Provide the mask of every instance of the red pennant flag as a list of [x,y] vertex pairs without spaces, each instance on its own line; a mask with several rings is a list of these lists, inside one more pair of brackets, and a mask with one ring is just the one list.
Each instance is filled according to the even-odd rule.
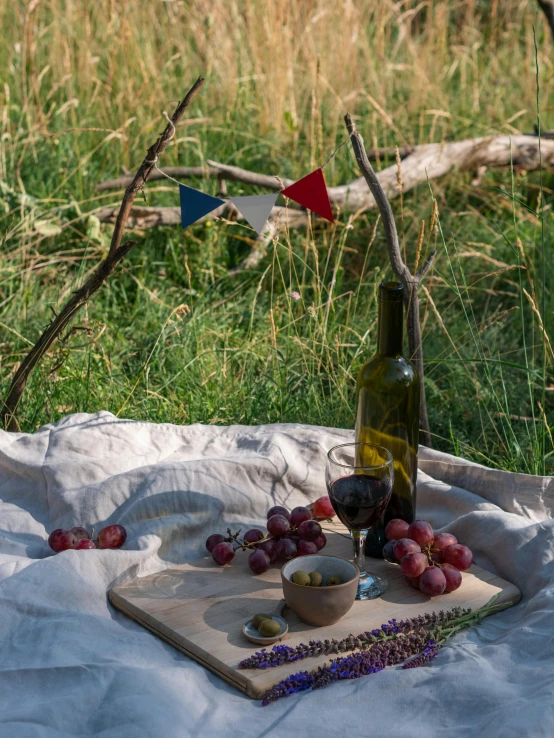
[[319,168],[288,187],[281,191],[281,194],[291,199],[315,213],[333,223],[334,221],[329,198],[322,169]]

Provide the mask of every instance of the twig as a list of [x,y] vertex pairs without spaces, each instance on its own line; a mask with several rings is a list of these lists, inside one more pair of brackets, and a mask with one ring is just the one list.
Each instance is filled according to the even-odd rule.
[[104,283],[116,266],[136,244],[136,241],[128,241],[122,244],[124,229],[132,209],[133,203],[139,191],[143,188],[160,156],[173,136],[177,125],[204,82],[200,76],[175,111],[163,133],[150,148],[138,171],[126,190],[117,216],[108,254],[81,288],[75,292],[40,337],[21,364],[12,380],[8,394],[2,408],[2,417],[5,428],[10,431],[20,431],[17,419],[18,406],[30,375],[33,369],[78,311]]
[[355,157],[379,209],[384,226],[391,265],[395,274],[404,287],[404,298],[407,314],[407,328],[410,357],[417,369],[421,382],[420,405],[420,442],[427,446],[431,447],[431,437],[426,405],[424,382],[424,373],[419,306],[418,285],[420,280],[430,268],[435,258],[435,251],[430,255],[419,272],[413,276],[402,258],[395,221],[390,203],[368,159],[362,138],[356,129],[351,117],[347,114],[344,119],[351,139]]
[[[163,179],[164,174],[180,179],[195,178],[200,179],[217,177],[222,180],[236,181],[241,183],[258,185],[275,191],[283,189],[276,178],[266,175],[262,175],[237,167],[222,164],[208,160],[208,166],[185,166],[165,167],[159,171],[153,171],[147,180],[151,182]],[[109,190],[126,188],[133,180],[133,176],[125,172],[124,176],[99,183],[96,188],[99,192]],[[388,155],[394,156],[397,147],[383,147],[376,149],[368,149],[366,153],[370,161],[379,158],[384,158]],[[400,158],[404,159],[415,150],[411,147],[403,146],[398,148]],[[289,186],[294,180],[282,179],[283,187]]]

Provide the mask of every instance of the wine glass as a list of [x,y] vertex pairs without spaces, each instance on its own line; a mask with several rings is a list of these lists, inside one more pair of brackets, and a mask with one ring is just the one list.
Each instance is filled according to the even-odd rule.
[[354,548],[354,560],[360,571],[359,583],[356,599],[361,600],[373,599],[383,594],[388,586],[387,580],[366,571],[364,550],[365,540],[370,528],[379,521],[390,499],[394,476],[393,457],[389,450],[381,446],[365,443],[349,443],[333,447],[327,454],[326,475],[326,482],[329,498],[340,521],[349,529]]

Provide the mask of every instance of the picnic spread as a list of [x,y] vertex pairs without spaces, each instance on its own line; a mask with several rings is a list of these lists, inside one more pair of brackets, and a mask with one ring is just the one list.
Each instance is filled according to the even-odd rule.
[[[354,441],[354,431],[295,424],[220,427],[203,425],[177,426],[120,419],[107,412],[72,415],[29,434],[0,432],[0,736],[132,736],[318,736],[340,731],[379,736],[551,736],[554,728],[554,647],[554,556],[553,529],[554,479],[495,470],[420,446],[417,479],[417,517],[430,522],[435,531],[451,533],[473,551],[474,565],[455,594],[468,596],[471,584],[507,594],[510,606],[452,637],[431,662],[416,669],[387,668],[369,676],[295,694],[264,707],[227,674],[202,661],[209,646],[200,642],[204,620],[225,648],[239,648],[245,659],[260,650],[234,630],[243,613],[224,610],[231,598],[280,599],[279,580],[272,569],[256,578],[242,560],[218,569],[205,549],[205,538],[217,530],[263,527],[271,506],[302,507],[325,495],[325,461],[330,448]],[[420,601],[402,593],[397,566],[368,558],[374,572],[390,579],[389,593],[373,601],[355,602],[338,637],[367,630],[369,620],[379,628],[379,614],[410,617]],[[47,542],[51,530],[76,526],[100,529],[113,524],[124,526],[128,536],[121,549],[51,551]],[[351,558],[351,546],[334,523],[326,527],[329,544],[321,553]],[[191,612],[190,602],[199,594],[216,606],[196,612],[186,631],[176,619],[178,608]],[[288,616],[291,646],[307,639],[297,619]],[[164,632],[157,632],[152,616],[165,607]],[[141,603],[141,582],[158,582],[149,589],[150,604]],[[431,598],[426,613],[446,608],[442,596]],[[190,654],[181,642],[173,642],[168,628],[195,645]],[[127,612],[112,592],[143,611]],[[486,592],[478,591],[470,606],[482,606]],[[221,598],[214,575],[220,579],[227,594]],[[308,659],[297,665],[297,671],[312,669]],[[240,591],[245,580],[252,589]],[[244,580],[234,573],[244,568]]]

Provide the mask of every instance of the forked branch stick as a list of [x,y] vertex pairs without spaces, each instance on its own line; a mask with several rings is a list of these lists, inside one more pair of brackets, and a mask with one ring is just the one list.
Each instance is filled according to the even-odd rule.
[[78,311],[103,284],[118,264],[138,242],[132,241],[122,242],[125,226],[131,212],[134,200],[146,183],[160,156],[173,136],[177,125],[203,84],[203,78],[199,77],[174,112],[162,134],[148,150],[147,154],[131,183],[127,186],[116,220],[108,254],[81,288],[74,292],[57,316],[53,319],[24,359],[13,377],[7,397],[3,404],[2,411],[3,427],[10,431],[20,431],[17,417],[18,407],[30,375],[34,368]]
[[398,279],[404,286],[404,298],[407,315],[407,329],[410,357],[417,369],[421,382],[420,405],[420,442],[424,445],[431,447],[431,437],[427,412],[424,382],[424,371],[419,306],[418,284],[431,266],[435,257],[435,251],[430,255],[421,269],[413,275],[403,260],[394,217],[390,203],[368,159],[362,137],[357,131],[349,114],[344,117],[358,165],[367,183],[379,210],[385,231],[390,261],[393,270]]

